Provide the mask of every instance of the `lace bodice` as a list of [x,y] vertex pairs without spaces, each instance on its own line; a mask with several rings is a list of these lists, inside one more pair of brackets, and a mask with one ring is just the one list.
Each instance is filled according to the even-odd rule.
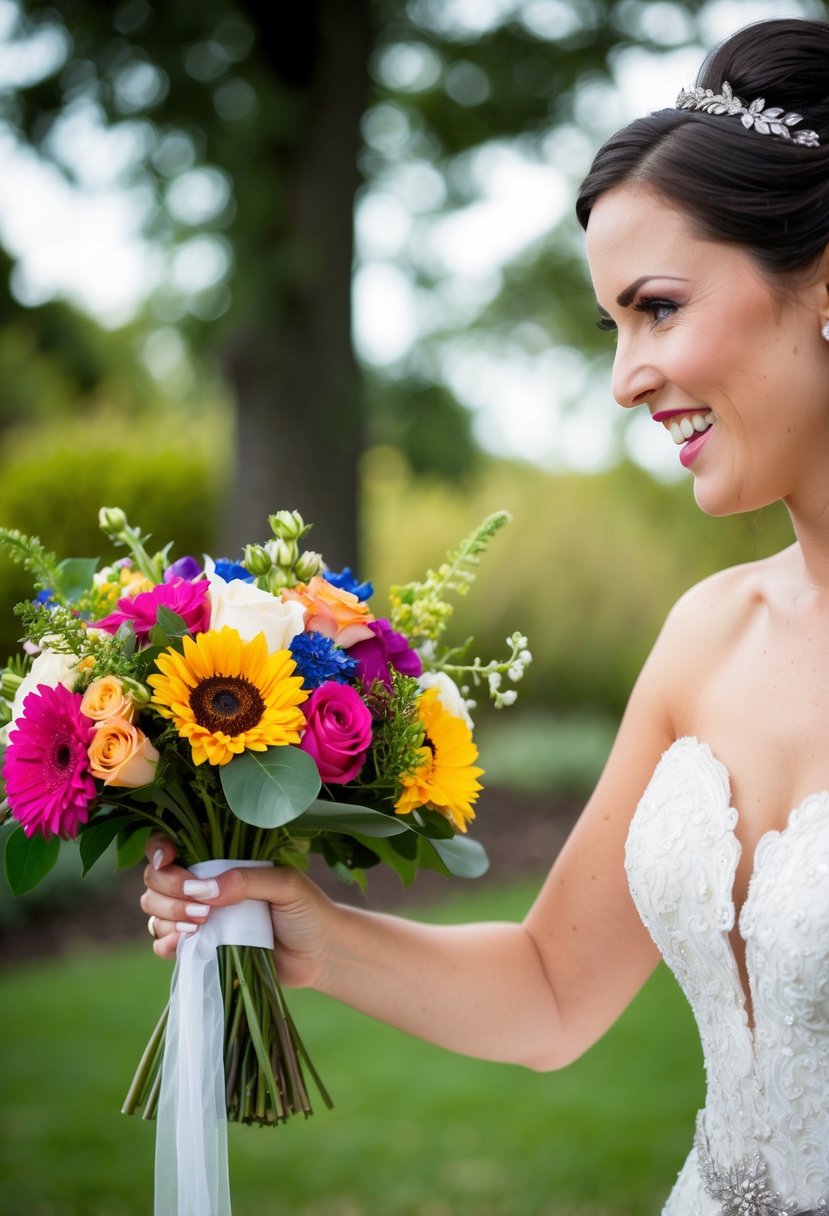
[[[741,848],[735,833],[739,813],[731,807],[728,773],[705,745],[686,737],[675,742],[663,756],[631,822],[625,861],[631,892],[641,916],[692,1007],[701,1038],[707,1078],[707,1097],[696,1144],[664,1212],[674,1215],[720,1213],[729,1216],[775,1216],[779,1213],[829,1210],[829,791],[812,795],[791,813],[786,829],[765,834],[756,849],[748,893],[736,927],[745,944],[750,993],[744,993],[730,934],[735,926],[733,883]],[[774,1202],[760,1195],[775,1192]]]

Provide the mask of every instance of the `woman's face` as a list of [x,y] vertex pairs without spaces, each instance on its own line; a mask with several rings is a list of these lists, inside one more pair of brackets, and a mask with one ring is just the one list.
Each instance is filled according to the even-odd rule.
[[827,316],[827,285],[817,274],[785,294],[775,292],[752,258],[738,246],[700,238],[686,214],[647,186],[631,183],[608,192],[594,205],[587,231],[587,252],[600,309],[617,333],[612,392],[622,407],[647,406],[655,422],[666,429],[666,443],[676,442],[679,461],[695,475],[695,495],[701,508],[714,516],[753,509],[780,499],[822,511],[829,491],[829,347],[819,332]]

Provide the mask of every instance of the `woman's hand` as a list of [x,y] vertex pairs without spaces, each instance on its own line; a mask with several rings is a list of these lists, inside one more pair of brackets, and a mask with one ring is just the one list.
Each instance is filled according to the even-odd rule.
[[144,873],[145,889],[140,900],[141,909],[153,919],[153,950],[161,958],[174,959],[181,934],[193,931],[208,918],[211,907],[227,906],[249,898],[270,902],[275,936],[274,954],[281,982],[286,986],[312,986],[318,981],[325,957],[328,924],[335,906],[310,880],[293,868],[260,867],[231,869],[215,879],[199,879],[176,863],[175,847],[169,839],[156,834],[148,840],[146,851],[148,863]]

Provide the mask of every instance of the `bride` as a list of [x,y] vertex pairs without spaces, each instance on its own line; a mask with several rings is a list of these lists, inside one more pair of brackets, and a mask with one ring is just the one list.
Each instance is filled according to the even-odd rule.
[[337,905],[297,871],[232,870],[212,883],[201,883],[175,864],[170,842],[151,840],[142,907],[153,919],[156,954],[173,957],[181,926],[193,927],[211,906],[253,897],[271,902],[278,941],[277,964],[285,984],[314,986],[384,1021],[452,1050],[540,1069],[559,1069],[588,1049],[613,1023],[664,956],[693,1007],[705,1055],[708,1089],[692,1149],[663,1211],[671,1216],[802,1216],[829,1210],[829,23],[776,19],[752,25],[727,40],[705,62],[696,89],[681,92],[676,106],[633,123],[600,149],[577,201],[603,327],[616,333],[613,394],[622,408],[647,410],[693,476],[695,500],[710,515],[752,511],[781,498],[790,511],[796,543],[774,557],[721,572],[689,591],[673,608],[637,682],[604,773],[524,923],[435,926]]

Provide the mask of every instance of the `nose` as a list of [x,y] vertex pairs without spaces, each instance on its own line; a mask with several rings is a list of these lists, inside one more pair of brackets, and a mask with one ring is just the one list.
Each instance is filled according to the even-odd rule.
[[612,394],[618,404],[624,408],[632,408],[643,405],[653,398],[665,382],[663,377],[654,366],[643,359],[637,350],[635,342],[624,340],[619,333],[612,371]]

